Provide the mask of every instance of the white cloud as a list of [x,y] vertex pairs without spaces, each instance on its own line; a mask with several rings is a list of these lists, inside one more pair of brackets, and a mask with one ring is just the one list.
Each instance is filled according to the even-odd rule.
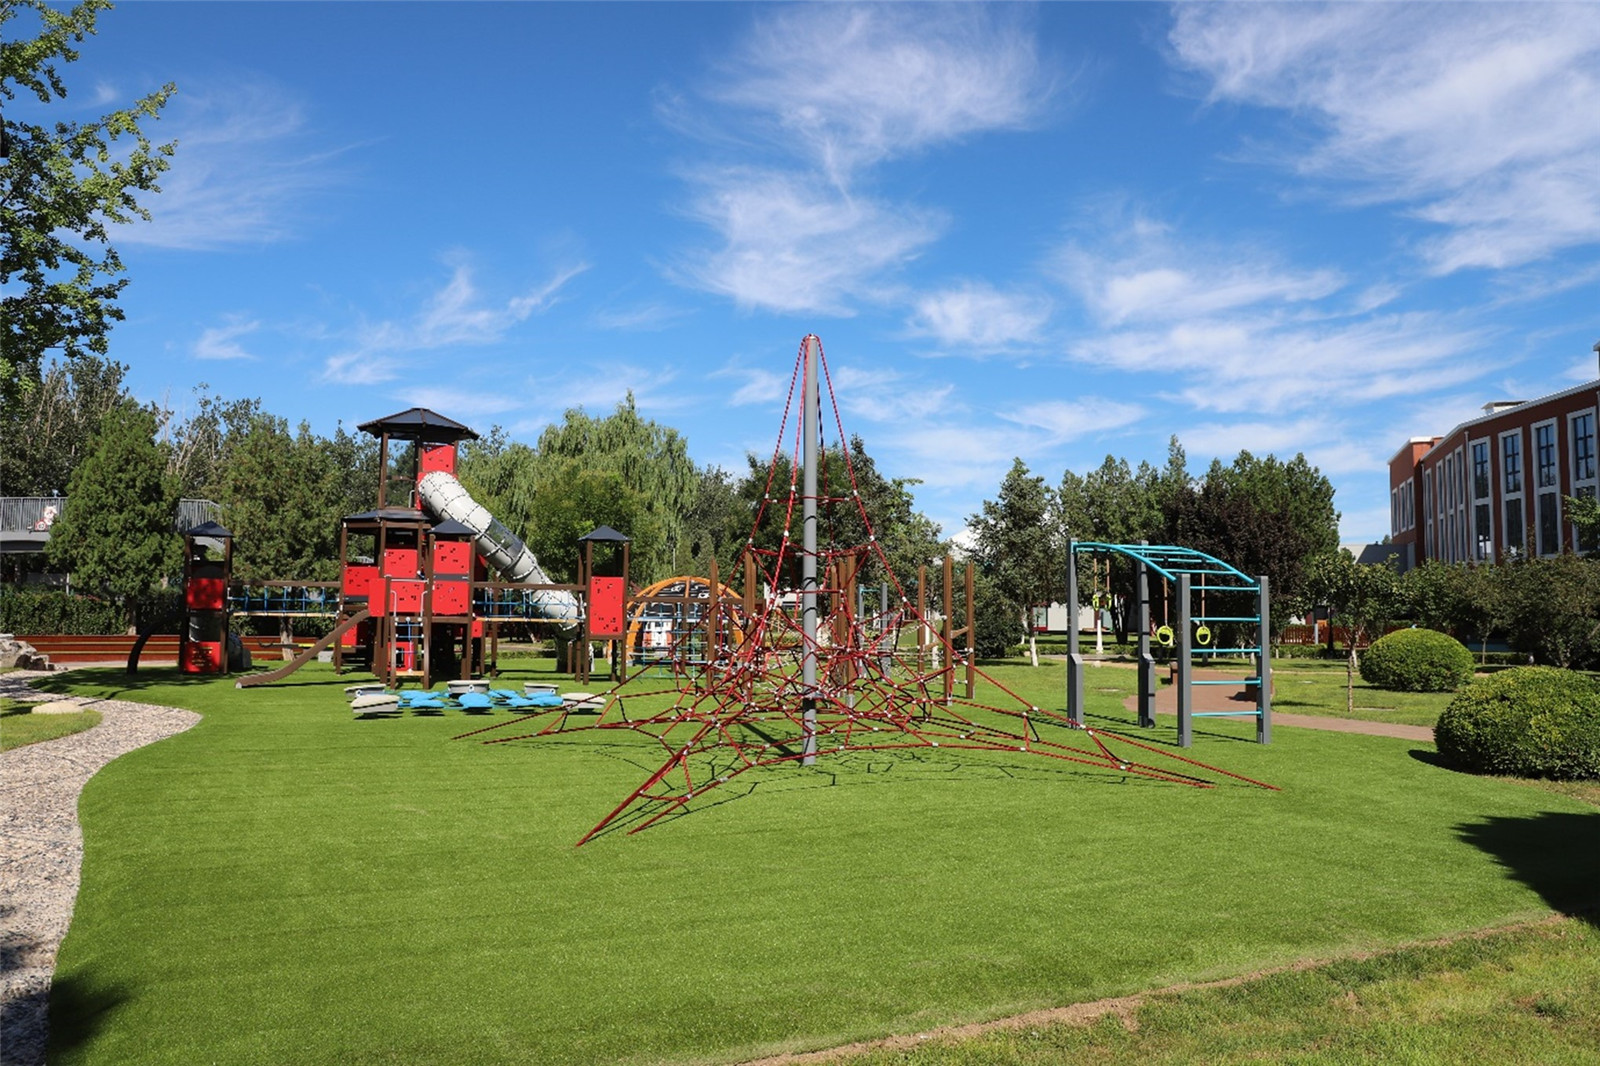
[[1600,239],[1600,122],[1600,7],[1590,4],[1483,4],[1229,5],[1178,5],[1170,39],[1178,61],[1209,79],[1211,99],[1249,103],[1310,117],[1317,126],[1314,147],[1282,162],[1304,174],[1351,181],[1360,199],[1393,202],[1443,230],[1418,248],[1432,272],[1443,274],[1470,267],[1505,268]]
[[497,415],[523,407],[523,400],[506,392],[488,388],[472,389],[444,386],[417,386],[396,390],[392,395],[405,404],[430,408],[451,417],[465,418]]
[[1007,11],[966,5],[853,7],[828,5],[803,5],[768,14],[761,20],[709,96],[753,116],[758,129],[789,145],[798,143],[814,165],[841,187],[860,169],[906,153],[982,131],[1025,127],[1034,119],[1052,87],[1039,62],[1035,40]]
[[293,236],[303,221],[308,195],[339,180],[330,160],[337,153],[311,146],[300,101],[266,82],[241,82],[222,89],[188,89],[174,97],[159,122],[147,122],[143,128],[156,144],[176,139],[178,146],[168,171],[159,178],[161,192],[141,197],[153,218],[116,227],[116,242],[187,250],[212,249],[230,245],[270,243]]
[[943,347],[965,349],[979,353],[990,353],[1038,343],[1052,312],[1051,302],[1045,297],[1002,292],[985,283],[970,282],[956,287],[928,294],[918,299],[908,328],[913,336],[932,337]]
[[1042,442],[1034,442],[1034,447],[1055,445],[1087,436],[1102,434],[1134,424],[1144,417],[1146,411],[1141,405],[1097,397],[1086,397],[1073,400],[1043,401],[1024,405],[1012,411],[1001,411],[1001,417],[1019,424],[1043,430],[1047,438]]
[[924,374],[909,378],[898,370],[882,367],[864,368],[848,365],[829,369],[839,406],[852,416],[875,422],[897,422],[926,419],[949,411],[956,386],[952,384],[930,384]]
[[699,191],[688,212],[721,235],[723,246],[684,258],[678,274],[700,288],[731,297],[741,306],[791,312],[849,313],[851,298],[873,288],[881,276],[908,261],[941,233],[944,219],[935,212],[881,203],[866,197],[851,196],[813,178],[774,171],[736,168],[700,172]]
[[354,342],[325,361],[323,379],[348,384],[370,384],[396,378],[404,371],[403,360],[395,357],[408,353],[457,346],[484,346],[500,342],[512,328],[554,304],[565,284],[588,268],[582,264],[560,268],[549,281],[496,305],[484,303],[469,266],[458,261],[445,285],[432,295],[417,314],[406,320],[388,319],[358,326]]
[[859,302],[887,301],[886,279],[942,234],[947,224],[941,211],[875,196],[864,189],[869,172],[896,158],[985,131],[1022,128],[1034,120],[1054,88],[1041,70],[1034,37],[1010,11],[956,4],[926,7],[804,5],[762,10],[750,34],[700,94],[714,106],[710,114],[697,116],[681,96],[672,99],[675,124],[721,158],[685,169],[691,192],[686,214],[716,232],[721,242],[680,257],[672,273],[683,283],[730,297],[742,306],[794,313],[850,314]]
[[[1114,326],[1130,323],[1179,321],[1264,304],[1287,306],[1315,303],[1344,289],[1345,277],[1333,269],[1294,269],[1270,252],[1245,246],[1217,247],[1200,242],[1180,244],[1170,228],[1145,218],[1133,218],[1119,231],[1109,234],[1104,250],[1093,250],[1078,243],[1067,243],[1056,256],[1056,272],[1100,322]],[[1381,298],[1382,289],[1369,298]]]
[[792,377],[757,368],[739,367],[730,365],[712,373],[712,377],[731,377],[743,379],[743,383],[725,400],[728,406],[763,405],[776,403],[784,399]]
[[193,354],[197,359],[212,360],[235,360],[256,358],[239,344],[239,338],[255,333],[261,327],[258,320],[245,320],[234,318],[227,325],[205,329],[193,346]]

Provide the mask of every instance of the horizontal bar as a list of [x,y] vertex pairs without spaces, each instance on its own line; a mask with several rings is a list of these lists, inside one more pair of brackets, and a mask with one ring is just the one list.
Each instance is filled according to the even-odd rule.
[[1192,617],[1190,621],[1197,622],[1254,622],[1259,623],[1259,616],[1203,616],[1201,617]]
[[1238,648],[1223,648],[1195,647],[1191,648],[1192,653],[1197,654],[1211,654],[1209,655],[1232,653],[1258,653],[1262,650],[1258,646]]
[[1190,717],[1259,717],[1261,712],[1258,710],[1253,711],[1204,712],[1191,712]]
[[1199,585],[1191,586],[1192,591],[1208,590],[1213,591],[1242,592],[1255,592],[1259,590],[1259,584],[1246,584],[1242,585]]

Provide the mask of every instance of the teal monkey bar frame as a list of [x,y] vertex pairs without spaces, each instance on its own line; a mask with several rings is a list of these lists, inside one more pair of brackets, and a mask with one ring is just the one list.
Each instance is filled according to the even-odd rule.
[[[1194,549],[1176,546],[1132,545],[1070,540],[1067,573],[1067,600],[1069,624],[1067,696],[1068,715],[1075,724],[1084,725],[1084,663],[1079,642],[1079,592],[1076,560],[1080,553],[1122,555],[1135,563],[1135,627],[1138,633],[1138,725],[1154,728],[1157,679],[1151,647],[1151,572],[1169,581],[1175,589],[1172,625],[1174,636],[1179,746],[1191,747],[1194,717],[1230,717],[1252,715],[1257,719],[1257,741],[1264,744],[1271,740],[1271,690],[1269,578],[1252,578],[1223,561]],[[1259,665],[1257,674],[1241,683],[1256,690],[1254,711],[1194,712],[1193,689],[1195,685],[1235,685],[1241,682],[1192,679],[1192,666],[1195,655],[1254,653]],[[1260,639],[1257,646],[1229,648],[1194,647],[1191,623],[1217,622],[1256,623]],[[1220,615],[1195,614],[1192,596],[1205,592],[1251,594],[1257,613]]]

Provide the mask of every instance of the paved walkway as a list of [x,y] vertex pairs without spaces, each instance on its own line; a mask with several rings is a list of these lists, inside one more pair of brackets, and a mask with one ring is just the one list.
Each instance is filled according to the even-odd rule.
[[91,776],[118,756],[190,728],[201,716],[189,711],[114,700],[43,696],[28,687],[28,681],[46,674],[17,670],[0,676],[0,696],[31,702],[62,700],[93,708],[103,716],[100,724],[86,731],[0,753],[0,981],[0,1046],[6,1066],[41,1066],[45,1061],[49,992],[57,951],[69,925],[78,888],[82,856],[82,834],[77,818],[77,798]]
[[[1284,713],[1274,710],[1272,714],[1272,726],[1289,726],[1397,738],[1432,743],[1434,739],[1432,727],[1324,716]],[[1248,702],[1234,699],[1239,691],[1229,686],[1205,686],[1193,687],[1194,710],[1213,712],[1253,707],[1253,692]],[[1161,685],[1156,692],[1156,713],[1176,716],[1177,689],[1171,685]],[[1240,675],[1222,671],[1198,669],[1193,672],[1195,680],[1236,679]],[[1131,713],[1137,713],[1137,696],[1129,696],[1124,701],[1124,706]]]

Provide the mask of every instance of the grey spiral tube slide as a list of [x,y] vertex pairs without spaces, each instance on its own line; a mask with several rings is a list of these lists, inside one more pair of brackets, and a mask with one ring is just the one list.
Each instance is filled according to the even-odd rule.
[[[424,505],[435,515],[462,523],[473,531],[475,545],[480,554],[509,582],[552,583],[535,556],[518,537],[473,498],[455,477],[442,471],[434,471],[425,475],[419,482],[419,491]],[[570,592],[550,590],[529,592],[530,603],[540,617],[573,625],[582,620],[577,597]]]

